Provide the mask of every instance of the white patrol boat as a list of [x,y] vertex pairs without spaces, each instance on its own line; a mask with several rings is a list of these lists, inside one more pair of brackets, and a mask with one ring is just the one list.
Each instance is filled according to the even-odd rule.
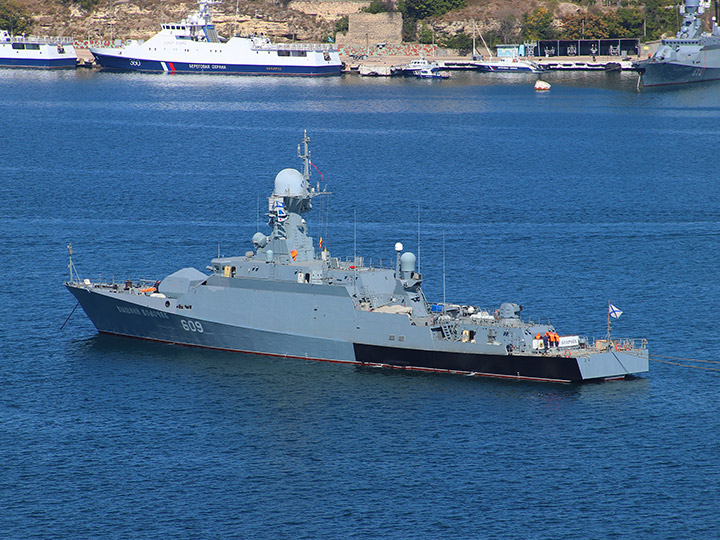
[[5,30],[0,30],[0,67],[39,68],[75,68],[77,63],[77,58],[73,43],[73,39],[69,37],[60,37],[14,36]]
[[523,60],[516,57],[508,58],[503,57],[495,59],[491,58],[487,60],[477,60],[472,63],[476,70],[483,72],[506,73],[539,73],[544,69],[536,63],[528,60]]
[[409,63],[403,64],[400,67],[398,71],[405,75],[412,76],[419,76],[421,72],[425,71],[426,73],[431,72],[435,72],[445,67],[444,62],[430,61],[421,55],[420,58],[414,59]]
[[154,72],[190,72],[232,74],[311,75],[335,75],[341,73],[342,65],[338,51],[329,44],[313,44],[299,43],[275,44],[263,35],[236,36],[227,40],[219,36],[211,20],[210,6],[219,2],[200,0],[198,10],[179,23],[163,24],[160,32],[145,42],[133,41],[122,47],[114,48],[89,48],[97,62],[103,69]]

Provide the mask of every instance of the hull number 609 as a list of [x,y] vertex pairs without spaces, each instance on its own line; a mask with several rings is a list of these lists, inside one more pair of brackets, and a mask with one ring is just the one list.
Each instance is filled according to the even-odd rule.
[[191,332],[203,333],[204,331],[202,324],[198,321],[186,320],[182,319],[181,324],[184,330]]

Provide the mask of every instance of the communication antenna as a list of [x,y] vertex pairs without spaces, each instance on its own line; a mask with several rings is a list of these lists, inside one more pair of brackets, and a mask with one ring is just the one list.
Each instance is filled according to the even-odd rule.
[[356,242],[357,238],[356,233],[356,209],[353,210],[354,218],[353,224],[354,228],[353,230],[354,234],[353,253],[354,256],[353,259],[354,263],[356,260]]
[[446,262],[445,239],[445,232],[443,231],[442,239],[443,255],[442,281],[443,285],[443,304],[447,303],[446,302],[446,279],[445,281],[446,273],[446,265],[445,267]]
[[70,280],[71,283],[80,282],[79,276],[74,266],[72,258],[73,252],[72,243],[68,243],[67,246],[69,257],[69,263],[68,265]]
[[420,244],[421,240],[420,233],[420,206],[418,202],[417,207],[417,234],[418,238],[417,245],[417,270],[418,274],[421,274],[420,265]]

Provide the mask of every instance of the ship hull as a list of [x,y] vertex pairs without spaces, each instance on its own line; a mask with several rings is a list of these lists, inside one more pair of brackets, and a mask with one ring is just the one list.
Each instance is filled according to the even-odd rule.
[[511,379],[569,383],[618,378],[634,373],[647,371],[647,358],[616,352],[594,354],[592,360],[562,355],[515,355],[491,353],[467,353],[440,346],[396,347],[366,341],[366,335],[359,334],[353,339],[285,332],[267,328],[253,328],[246,325],[213,321],[187,313],[174,313],[171,308],[164,310],[126,301],[121,294],[102,294],[88,288],[66,285],[100,333],[173,344],[260,355],[352,364],[373,367],[459,374]]
[[97,49],[90,49],[97,62],[103,69],[118,71],[133,71],[163,73],[197,73],[251,75],[283,75],[324,76],[337,75],[341,73],[342,65],[276,65],[237,63],[213,63],[194,61],[177,61],[136,58],[105,53]]
[[61,69],[71,69],[76,67],[76,58],[45,59],[17,58],[0,58],[0,67],[5,68]]
[[488,65],[476,64],[476,69],[481,72],[504,73],[536,73],[540,70],[527,66],[523,65],[515,66],[510,65],[506,66],[502,65]]
[[684,65],[678,63],[645,61],[638,63],[638,69],[641,74],[642,86],[649,87],[664,86],[704,82],[715,81],[720,80],[720,68],[714,68]]

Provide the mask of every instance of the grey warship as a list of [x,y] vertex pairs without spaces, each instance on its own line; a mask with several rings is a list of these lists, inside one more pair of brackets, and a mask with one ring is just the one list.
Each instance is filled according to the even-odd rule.
[[710,5],[709,0],[685,0],[684,5],[680,7],[683,19],[680,29],[674,38],[663,39],[659,48],[651,58],[636,63],[635,67],[640,73],[643,86],[648,87],[682,84],[720,80],[720,29],[714,16],[711,33],[703,33],[701,16]]
[[70,280],[65,284],[100,333],[182,345],[276,357],[296,358],[366,366],[538,381],[579,382],[622,378],[648,371],[648,351],[645,339],[592,339],[578,335],[566,335],[550,341],[542,339],[544,335],[557,336],[554,326],[521,320],[521,306],[507,302],[494,311],[468,305],[429,302],[422,289],[423,276],[417,271],[415,255],[396,243],[393,267],[367,265],[359,255],[344,259],[332,256],[327,249],[316,249],[304,216],[311,210],[314,197],[328,193],[310,185],[310,140],[306,132],[297,153],[303,161],[302,172],[291,168],[280,171],[275,178],[273,191],[268,200],[268,223],[271,233],[256,232],[252,238],[253,249],[240,256],[213,258],[206,274],[194,268],[183,268],[158,281],[99,282],[79,278],[70,258]]

